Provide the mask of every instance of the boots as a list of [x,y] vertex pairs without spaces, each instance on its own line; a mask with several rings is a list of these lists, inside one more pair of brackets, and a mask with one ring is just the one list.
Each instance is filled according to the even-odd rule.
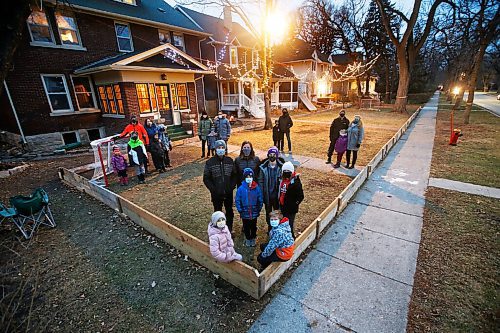
[[328,156],[328,158],[326,162],[324,163],[328,164],[331,164],[331,156]]
[[145,182],[145,175],[141,173],[142,174],[140,174],[136,177],[138,177],[138,180],[140,184],[144,184]]
[[124,177],[120,177],[119,179],[120,183],[120,186],[124,186],[125,184]]

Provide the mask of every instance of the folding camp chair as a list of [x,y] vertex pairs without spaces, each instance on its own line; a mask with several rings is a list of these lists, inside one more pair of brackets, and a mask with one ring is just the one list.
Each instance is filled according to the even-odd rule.
[[9,220],[13,220],[17,215],[17,213],[15,209],[13,208],[9,208],[0,203],[0,225],[2,225],[4,221]]
[[43,189],[39,188],[34,191],[30,196],[16,196],[10,198],[10,204],[17,214],[11,218],[26,239],[30,239],[33,235],[39,225],[43,224],[53,228],[56,226],[49,205],[49,201],[48,194]]

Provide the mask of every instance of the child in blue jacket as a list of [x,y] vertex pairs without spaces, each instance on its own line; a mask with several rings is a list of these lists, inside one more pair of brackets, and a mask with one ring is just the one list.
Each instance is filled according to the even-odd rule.
[[263,205],[263,195],[261,190],[254,178],[254,174],[252,168],[245,168],[243,172],[244,179],[236,192],[235,205],[243,221],[243,226],[246,240],[245,241],[245,246],[252,247],[256,245],[257,220]]

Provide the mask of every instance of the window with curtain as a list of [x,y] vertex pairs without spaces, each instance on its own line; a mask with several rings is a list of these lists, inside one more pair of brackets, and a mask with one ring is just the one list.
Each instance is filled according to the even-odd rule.
[[54,44],[54,41],[49,21],[46,13],[36,8],[31,11],[31,13],[27,20],[29,30],[32,42],[38,42]]
[[68,13],[56,12],[55,15],[56,20],[56,24],[58,28],[60,38],[63,45],[81,45],[80,37],[78,31],[76,21],[73,15]]

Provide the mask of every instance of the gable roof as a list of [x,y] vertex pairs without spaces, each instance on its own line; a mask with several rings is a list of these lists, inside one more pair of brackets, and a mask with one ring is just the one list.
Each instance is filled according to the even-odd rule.
[[183,6],[176,6],[175,8],[181,13],[193,21],[204,31],[211,34],[214,41],[224,43],[227,35],[229,44],[235,37],[242,46],[252,47],[257,43],[257,39],[241,25],[236,22],[232,22],[232,28],[230,32],[225,28],[223,19],[219,18],[196,11]]
[[332,60],[333,61],[335,65],[344,66],[354,62],[355,61],[359,61],[359,59],[361,55],[357,52],[350,54],[346,53],[340,54],[335,54],[331,56]]
[[112,16],[127,20],[134,21],[146,24],[167,26],[167,28],[176,28],[197,35],[208,35],[206,33],[187,18],[176,10],[163,0],[138,0],[136,5],[130,5],[112,0],[67,0],[60,3],[69,5],[71,7],[92,12],[106,16]]
[[298,38],[294,38],[285,43],[282,44],[275,48],[274,52],[277,61],[284,62],[300,61],[309,60],[315,60],[314,55],[315,53],[319,60],[326,63],[330,63],[329,56],[318,51],[311,45],[304,41]]

